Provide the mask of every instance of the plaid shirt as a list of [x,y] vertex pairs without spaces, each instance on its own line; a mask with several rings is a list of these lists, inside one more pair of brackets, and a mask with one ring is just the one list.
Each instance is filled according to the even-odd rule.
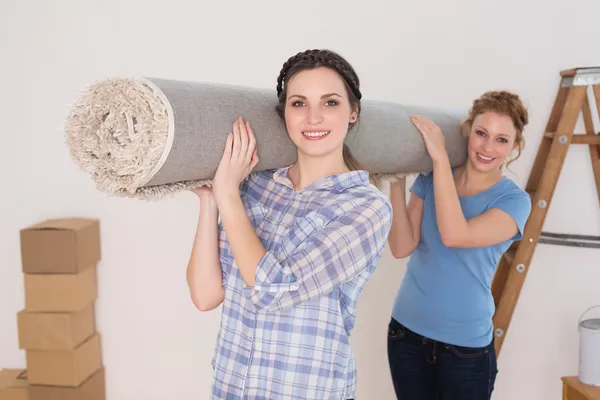
[[355,397],[356,385],[355,361],[349,342],[350,333],[354,326],[358,297],[372,274],[385,248],[392,217],[391,205],[385,196],[369,182],[367,171],[354,171],[326,177],[306,188],[295,191],[287,175],[287,168],[251,174],[241,186],[241,196],[250,220],[267,253],[258,263],[254,288],[246,287],[235,262],[223,228],[219,222],[219,244],[225,294],[222,310],[222,317],[213,360],[214,377],[211,399],[320,399],[346,400]]

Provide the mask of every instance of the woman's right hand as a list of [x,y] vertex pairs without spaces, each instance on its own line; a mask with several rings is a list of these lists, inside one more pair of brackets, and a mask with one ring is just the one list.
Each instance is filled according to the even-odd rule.
[[204,186],[196,188],[190,190],[202,199],[205,198],[214,196],[212,190],[212,188],[207,186]]
[[216,200],[212,188],[207,186],[204,186],[196,188],[190,190],[197,195],[199,199],[201,204],[207,204],[212,208],[216,208],[217,206]]
[[390,183],[393,184],[399,184],[405,187],[406,183],[407,174],[401,173],[397,173],[399,174],[394,174],[390,179]]

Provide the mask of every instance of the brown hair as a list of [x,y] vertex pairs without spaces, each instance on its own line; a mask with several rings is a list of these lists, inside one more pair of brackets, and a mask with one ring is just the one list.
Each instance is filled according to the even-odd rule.
[[[329,50],[311,49],[296,54],[288,59],[282,66],[277,82],[277,87],[278,103],[276,107],[276,111],[281,118],[285,118],[285,106],[287,94],[287,82],[297,73],[301,71],[323,67],[329,68],[339,74],[343,81],[352,107],[356,107],[359,117],[361,110],[361,101],[362,95],[360,91],[360,82],[358,76],[350,63],[338,54]],[[343,148],[343,159],[347,168],[351,170],[367,170],[352,154],[348,146],[344,143]],[[349,124],[349,130],[353,128],[358,122],[358,117],[357,120]],[[375,179],[371,177],[372,183]]]
[[517,156],[509,161],[507,165],[511,163],[520,157],[521,152],[525,145],[525,140],[523,134],[524,129],[528,122],[528,112],[518,95],[507,91],[488,91],[474,101],[467,117],[462,123],[462,129],[465,134],[469,132],[474,120],[479,115],[491,111],[503,115],[508,116],[512,121],[517,133],[515,140],[517,146],[518,152]]

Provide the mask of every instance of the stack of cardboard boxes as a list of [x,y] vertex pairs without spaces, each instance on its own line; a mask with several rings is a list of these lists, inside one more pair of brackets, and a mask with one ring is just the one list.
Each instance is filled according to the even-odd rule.
[[[74,218],[47,220],[21,230],[22,269],[24,274],[25,309],[17,314],[19,347],[26,352],[26,370],[0,370],[0,399],[3,385],[13,392],[13,397],[5,397],[9,400],[83,400],[105,400],[105,380],[100,335],[96,330],[95,315],[95,301],[97,297],[96,267],[101,258],[99,220]],[[17,397],[27,392],[28,397]]]

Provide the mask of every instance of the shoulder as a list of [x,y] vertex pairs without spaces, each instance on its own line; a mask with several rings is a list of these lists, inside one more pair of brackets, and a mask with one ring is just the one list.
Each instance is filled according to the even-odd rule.
[[493,202],[508,202],[517,204],[523,206],[530,206],[531,202],[531,198],[529,194],[521,188],[512,180],[510,178],[504,177],[500,183],[495,189],[493,193]]
[[370,219],[374,222],[386,224],[391,221],[393,209],[390,201],[384,193],[371,183],[355,186],[342,193],[338,193],[336,203],[337,215],[354,215],[355,218],[359,214],[366,219]]
[[260,197],[261,193],[270,189],[271,187],[270,183],[274,181],[274,174],[276,170],[265,170],[263,171],[259,171],[251,172],[241,184],[240,187],[240,192],[242,195],[246,195],[250,194],[254,197]]
[[489,209],[496,208],[508,213],[522,225],[528,218],[531,212],[532,207],[530,195],[524,190],[519,187],[515,182],[510,179],[505,177],[501,183],[496,186],[492,194],[487,207]]
[[355,185],[345,190],[340,193],[346,195],[348,199],[351,199],[362,204],[372,204],[381,207],[391,207],[390,199],[377,187],[367,180],[366,180],[360,184]]
[[426,172],[422,172],[417,174],[416,178],[410,188],[410,191],[417,196],[423,199],[425,199],[429,193],[433,190],[433,171]]
[[419,182],[428,184],[432,184],[433,182],[434,171],[424,171],[426,172],[421,172],[416,175],[416,177],[415,182]]
[[377,209],[383,214],[386,219],[391,217],[393,210],[391,203],[388,197],[375,186],[371,184],[365,187],[364,192],[364,197],[371,206]]
[[269,170],[255,171],[250,173],[246,180],[246,181],[250,183],[254,183],[262,181],[271,181],[274,179],[274,175],[277,170],[275,169],[267,169]]

